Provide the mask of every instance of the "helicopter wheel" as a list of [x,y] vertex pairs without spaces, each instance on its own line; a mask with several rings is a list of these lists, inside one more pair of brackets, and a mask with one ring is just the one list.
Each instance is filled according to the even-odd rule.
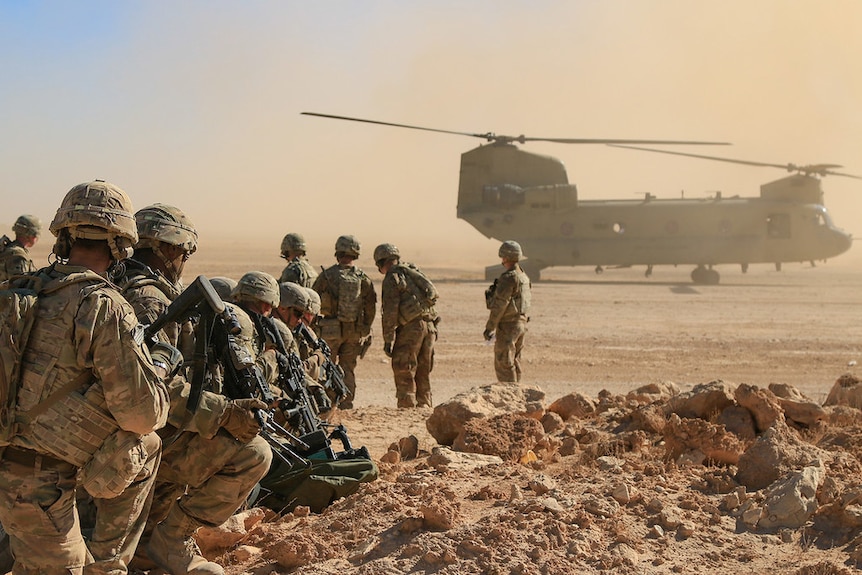
[[691,273],[692,282],[699,285],[717,285],[720,280],[720,275],[718,271],[701,265],[694,269]]
[[597,265],[594,271],[595,271],[596,274],[599,275],[603,273],[604,269],[602,266],[598,265]]
[[650,277],[652,276],[653,269],[653,265],[648,265],[646,270],[645,273],[645,277],[649,278]]

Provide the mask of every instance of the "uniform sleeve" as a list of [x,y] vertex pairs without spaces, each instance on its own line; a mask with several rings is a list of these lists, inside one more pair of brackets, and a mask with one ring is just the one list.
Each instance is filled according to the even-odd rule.
[[103,389],[108,409],[122,429],[135,433],[145,434],[163,426],[167,419],[170,402],[167,389],[153,365],[148,352],[143,345],[143,333],[131,307],[119,294],[109,294],[99,290],[84,299],[76,316],[75,335],[81,366],[90,364]]
[[361,333],[363,337],[369,335],[375,318],[377,306],[377,295],[371,280],[366,274],[363,274],[363,282],[361,290],[361,294],[363,299],[363,313],[362,320],[363,324]]
[[169,381],[167,385],[170,396],[170,410],[167,422],[179,429],[195,432],[208,439],[214,437],[220,426],[220,422],[230,400],[224,396],[206,391],[202,392],[199,404],[192,417],[187,416],[186,408],[191,388],[190,383],[180,376],[176,376]]
[[384,343],[392,343],[395,339],[395,333],[398,326],[399,309],[402,289],[401,282],[402,276],[396,272],[390,271],[384,278],[382,288],[381,304],[382,308],[382,323],[383,339]]
[[509,273],[504,273],[498,280],[497,285],[490,307],[490,311],[489,318],[486,324],[486,330],[493,331],[497,329],[498,324],[509,306],[512,300],[516,285],[516,281],[514,275]]

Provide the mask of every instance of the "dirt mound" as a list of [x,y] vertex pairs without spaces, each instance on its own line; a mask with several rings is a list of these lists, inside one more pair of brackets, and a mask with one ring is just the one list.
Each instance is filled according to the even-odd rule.
[[[409,445],[411,457],[380,462],[380,479],[316,515],[303,508],[256,525],[234,549],[219,557],[229,573],[439,573],[443,574],[578,573],[701,573],[777,572],[801,575],[845,575],[862,559],[862,427],[839,427],[825,418],[813,420],[810,429],[789,426],[774,393],[748,386],[737,394],[750,408],[724,399],[737,389],[727,382],[702,388],[707,397],[637,394],[638,400],[606,393],[589,402],[596,409],[564,420],[556,411],[538,418],[516,413],[470,419],[450,452],[420,433],[403,442],[392,436],[387,443],[394,451]],[[375,408],[343,415],[370,428],[385,424],[391,429],[419,429],[429,412]],[[731,409],[737,421],[744,410],[759,409],[773,425],[751,437],[752,425],[737,433],[722,424],[722,412]],[[704,416],[687,418],[674,412],[676,406]],[[856,420],[842,411],[841,421]]]

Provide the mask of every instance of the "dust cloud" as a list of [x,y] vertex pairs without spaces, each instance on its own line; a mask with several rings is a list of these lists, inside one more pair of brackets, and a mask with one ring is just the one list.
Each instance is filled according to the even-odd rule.
[[[295,2],[169,4],[170,18],[159,3],[132,4],[90,3],[83,9],[2,8],[0,66],[12,90],[0,92],[3,132],[0,179],[5,208],[1,224],[10,226],[19,213],[35,213],[48,223],[63,193],[75,183],[102,176],[128,191],[136,208],[158,201],[180,206],[199,226],[202,247],[251,246],[260,256],[277,258],[278,243],[287,230],[305,234],[315,263],[329,263],[335,238],[344,233],[356,234],[369,252],[378,242],[396,242],[409,259],[421,263],[495,264],[497,241],[486,238],[455,216],[460,154],[482,143],[481,139],[301,116],[302,111],[324,112],[461,132],[557,137],[709,139],[735,143],[703,153],[771,163],[835,163],[862,174],[858,151],[862,145],[862,68],[855,64],[862,42],[854,27],[862,15],[862,4],[849,0],[831,2],[828,11],[812,0],[747,2],[742,0],[689,3],[676,0],[589,2],[452,2],[429,3],[376,2],[311,5]],[[649,192],[661,197],[758,194],[759,185],[783,176],[783,171],[607,148],[533,143],[529,149],[562,158],[583,199],[633,198]],[[862,236],[862,181],[830,176],[824,183],[826,202],[838,226]]]

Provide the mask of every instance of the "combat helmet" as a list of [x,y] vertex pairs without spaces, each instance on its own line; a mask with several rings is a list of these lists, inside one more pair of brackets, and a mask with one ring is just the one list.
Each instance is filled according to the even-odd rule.
[[252,299],[261,301],[275,307],[279,306],[280,294],[279,285],[275,278],[265,272],[257,271],[251,271],[243,275],[237,283],[236,287],[231,291],[231,297],[236,301]]
[[26,214],[18,217],[12,228],[15,233],[24,236],[33,237],[37,237],[40,235],[42,226],[40,219],[33,215]]
[[53,251],[59,258],[68,258],[72,243],[77,239],[107,240],[113,258],[118,261],[130,257],[138,237],[131,200],[123,190],[116,186],[102,180],[95,180],[74,187],[66,194],[49,227],[51,233],[57,237]]
[[230,299],[232,290],[237,287],[237,281],[227,277],[217,276],[218,277],[209,278],[210,283],[223,301],[226,301]]
[[385,264],[387,259],[400,257],[400,251],[395,245],[387,243],[378,245],[375,249],[373,255],[376,265],[380,267]]
[[313,289],[309,287],[304,288],[307,293],[307,302],[308,304],[305,311],[315,316],[321,315],[321,301],[320,294]]
[[518,261],[524,256],[520,245],[516,241],[508,240],[502,243],[498,253],[499,257],[507,259],[511,261]]
[[343,255],[350,256],[357,259],[360,255],[360,243],[353,235],[342,235],[337,240],[335,246],[335,257],[337,258]]
[[177,246],[183,249],[188,256],[196,252],[198,235],[192,222],[179,208],[165,204],[157,203],[146,207],[136,212],[135,217],[139,240],[135,246],[137,249],[158,247],[159,242]]
[[298,233],[287,233],[284,237],[281,243],[281,247],[280,249],[282,257],[287,258],[290,252],[305,254],[306,252],[306,244],[303,236]]
[[283,282],[279,284],[280,300],[278,307],[289,308],[293,308],[300,311],[304,311],[308,305],[307,294],[304,288],[293,282]]

